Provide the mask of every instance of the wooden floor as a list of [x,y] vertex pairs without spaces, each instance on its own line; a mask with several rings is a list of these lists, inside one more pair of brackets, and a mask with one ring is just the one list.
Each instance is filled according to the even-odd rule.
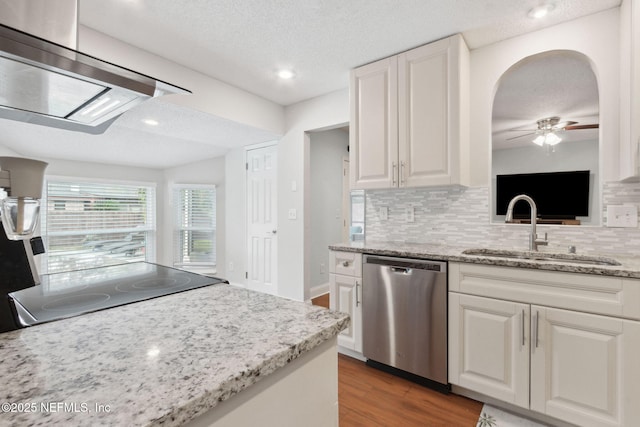
[[475,427],[482,408],[482,403],[453,394],[446,395],[398,377],[367,366],[364,362],[339,354],[338,374],[339,378],[339,413],[340,427],[363,426],[462,426]]
[[[403,426],[420,426],[424,427],[439,426],[465,426],[472,427],[476,426],[482,407],[482,403],[453,394],[445,395],[401,378],[368,366],[363,362],[340,354],[338,360],[339,390],[339,411],[340,427]],[[312,300],[314,304],[328,307],[328,295]]]

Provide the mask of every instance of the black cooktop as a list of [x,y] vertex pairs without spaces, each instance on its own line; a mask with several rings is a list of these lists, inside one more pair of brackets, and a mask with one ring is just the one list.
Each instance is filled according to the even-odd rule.
[[24,326],[28,326],[60,319],[171,294],[220,283],[229,283],[222,279],[205,276],[147,262],[131,263],[41,276],[41,284],[9,294],[15,308],[19,323]]

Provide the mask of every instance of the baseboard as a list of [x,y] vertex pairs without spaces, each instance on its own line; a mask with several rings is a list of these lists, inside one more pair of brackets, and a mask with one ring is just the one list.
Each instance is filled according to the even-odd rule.
[[310,288],[310,299],[313,299],[319,296],[329,293],[330,289],[330,287],[329,282]]
[[362,354],[362,353],[342,347],[339,344],[337,347],[339,353],[350,357],[361,361],[366,362],[367,360]]
[[229,282],[230,285],[237,287],[243,288],[247,288],[246,284],[245,284],[238,282]]
[[[517,415],[526,418],[551,426],[560,427],[575,427],[575,425],[557,419],[537,412],[522,408],[517,406],[485,395],[462,387],[458,386],[452,384],[452,392],[459,395],[485,403],[500,409]],[[338,345],[338,352],[340,348]]]

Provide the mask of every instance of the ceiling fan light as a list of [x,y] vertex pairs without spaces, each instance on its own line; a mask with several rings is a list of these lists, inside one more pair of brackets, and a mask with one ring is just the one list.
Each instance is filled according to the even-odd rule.
[[558,137],[555,133],[551,132],[552,133],[547,134],[545,138],[545,144],[552,146],[556,145],[557,144],[562,141],[562,138]]
[[544,144],[545,140],[545,136],[543,135],[538,135],[532,142],[539,146],[541,146]]

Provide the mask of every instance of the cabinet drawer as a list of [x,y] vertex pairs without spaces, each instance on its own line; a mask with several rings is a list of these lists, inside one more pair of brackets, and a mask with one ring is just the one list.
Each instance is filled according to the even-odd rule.
[[330,251],[329,273],[332,273],[351,276],[362,277],[362,253]]
[[449,263],[449,289],[456,292],[547,306],[621,317],[640,320],[640,280],[616,277],[518,268],[493,266],[465,263]]

